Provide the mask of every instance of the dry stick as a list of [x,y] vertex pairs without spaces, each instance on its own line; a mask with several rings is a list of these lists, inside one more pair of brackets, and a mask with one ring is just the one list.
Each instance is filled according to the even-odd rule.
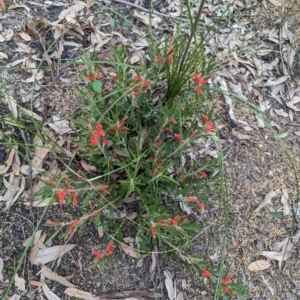
[[112,0],[112,1],[120,3],[134,7],[140,10],[145,12],[150,13],[163,17],[171,18],[174,19],[179,20],[179,18],[175,16],[170,15],[161,13],[157,11],[153,10],[153,11],[140,6],[133,3],[127,2],[128,1],[118,0]]

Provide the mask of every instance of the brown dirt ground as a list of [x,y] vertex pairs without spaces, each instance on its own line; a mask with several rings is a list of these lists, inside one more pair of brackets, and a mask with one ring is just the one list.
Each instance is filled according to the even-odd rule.
[[[226,265],[231,273],[235,275],[238,281],[249,286],[249,295],[247,299],[300,299],[300,271],[299,248],[295,249],[293,257],[286,262],[281,272],[276,261],[272,261],[271,269],[254,273],[247,270],[249,263],[262,257],[255,254],[261,250],[270,250],[270,245],[295,232],[297,228],[291,216],[275,218],[274,213],[282,208],[279,196],[273,200],[273,204],[255,215],[254,211],[271,190],[287,188],[291,201],[297,197],[295,180],[291,165],[279,144],[268,129],[260,129],[251,132],[251,139],[241,139],[241,134],[250,135],[240,126],[231,129],[227,123],[222,133],[226,141],[225,146],[233,145],[225,163],[229,190],[229,219],[228,244],[226,256]],[[157,255],[157,264],[154,274],[150,274],[151,257],[147,257],[138,261],[128,256],[118,248],[113,260],[108,261],[105,276],[97,269],[93,271],[89,268],[93,259],[90,249],[104,247],[92,224],[86,226],[81,235],[73,237],[70,242],[78,244],[71,254],[65,255],[56,271],[62,276],[75,275],[70,281],[81,289],[97,295],[121,291],[145,290],[156,291],[164,294],[163,299],[167,299],[164,283],[163,270],[168,269],[174,275],[173,279],[178,289],[184,292],[184,299],[212,299],[212,293],[195,274],[188,273],[179,261],[165,261],[161,254]],[[77,74],[80,67],[75,65],[66,67],[60,66],[58,77],[47,72],[40,86],[35,87],[34,98],[40,103],[34,110],[48,122],[53,115],[67,116],[77,109],[80,104],[77,87],[84,83]],[[8,211],[0,210],[0,219],[1,239],[0,256],[4,261],[5,267],[3,273],[5,281],[0,283],[0,297],[23,250],[22,242],[31,235],[36,220],[42,215],[43,209],[39,208],[34,209],[35,222],[32,217],[29,208],[23,205],[21,199]],[[29,108],[29,102],[23,102],[25,97],[31,93],[31,85],[21,81],[30,76],[19,68],[5,68],[6,62],[0,59],[0,68],[4,84],[9,93],[23,106]],[[36,267],[28,268],[27,257],[22,266],[19,276],[25,278],[28,289],[21,299],[43,299],[39,292],[28,284],[28,280],[39,280],[38,273],[40,269]],[[22,9],[14,9],[2,14],[0,22],[4,28],[11,28],[20,33],[22,25],[28,17]],[[272,6],[267,10],[259,2],[255,10],[258,14],[254,21],[257,28],[268,29],[273,27],[277,9]],[[48,6],[47,10],[23,1],[31,10],[33,17],[43,16],[54,21],[63,7]],[[283,141],[292,154],[294,163],[299,167],[300,163],[299,137],[291,135]],[[255,126],[256,122],[254,115],[247,109],[236,103],[234,109],[236,118]],[[16,36],[12,41],[0,44],[3,52],[7,54],[10,62],[20,58],[14,51],[19,40]],[[224,229],[221,225],[217,230],[216,240],[211,258],[214,264],[218,260],[224,237]],[[287,124],[286,120],[276,115],[270,119],[281,126],[281,132],[295,132],[295,126]],[[47,281],[51,290],[63,299],[71,299],[63,294],[64,286]],[[222,116],[226,115],[223,98],[214,99],[217,114]],[[51,208],[43,219],[46,220],[61,212],[57,208]],[[274,295],[271,294],[262,277],[274,288]],[[199,246],[191,250],[200,253],[204,247],[199,240]],[[294,113],[294,123],[300,123],[300,113]],[[0,104],[0,114],[7,114],[7,109]],[[54,232],[47,227],[43,230],[50,236]],[[122,34],[130,40],[130,32],[125,30]],[[70,83],[62,82],[59,77],[68,78]],[[10,294],[19,293],[13,286]],[[274,103],[274,108],[283,108],[278,103]],[[36,44],[36,51],[41,55],[41,50]],[[77,260],[81,257],[82,271]],[[210,223],[215,225],[215,220],[211,218]],[[62,242],[54,239],[53,244]],[[0,200],[0,208],[5,205]],[[42,5],[44,1],[35,1]],[[60,1],[68,4],[72,1]],[[248,13],[243,17],[249,19]],[[295,18],[299,16],[290,14]]]

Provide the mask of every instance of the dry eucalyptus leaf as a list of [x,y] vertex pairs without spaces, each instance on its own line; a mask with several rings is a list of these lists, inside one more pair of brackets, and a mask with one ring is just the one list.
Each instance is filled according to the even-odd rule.
[[176,300],[184,300],[183,295],[182,291],[181,293],[180,291],[177,295]]
[[99,226],[98,229],[98,233],[100,240],[102,238],[104,234],[103,230],[103,226]]
[[[6,209],[8,210],[18,199],[24,190],[25,188],[25,180],[24,176],[22,176],[20,181],[20,177],[15,177],[13,180],[13,186],[8,188],[4,196],[4,200],[6,203]],[[6,181],[4,178],[3,180],[4,184]]]
[[8,55],[3,52],[0,51],[0,58],[4,58],[4,59],[8,60]]
[[282,251],[278,252],[274,251],[260,251],[256,253],[258,254],[256,255],[261,255],[271,259],[276,260],[280,262],[281,262],[290,258],[294,255],[293,254],[291,251]]
[[6,174],[6,173],[9,169],[13,161],[14,156],[16,152],[17,151],[13,148],[12,148],[6,161],[4,165],[0,165],[0,175],[2,175]]
[[67,280],[63,277],[54,272],[49,268],[44,265],[41,266],[42,270],[41,273],[47,278],[51,280],[55,281],[67,287],[76,287],[76,286],[72,284]]
[[151,22],[150,21],[150,16],[145,13],[138,13],[135,9],[133,15],[134,16],[141,20],[144,24],[149,25],[150,25],[155,28],[158,28],[159,24],[163,21],[162,20],[160,17],[156,16],[152,17]]
[[276,191],[272,191],[268,193],[265,197],[264,201],[259,205],[259,207],[254,210],[255,213],[259,212],[261,209],[267,205],[273,204],[272,203],[272,198],[273,198],[280,194],[280,190],[278,188]]
[[43,244],[46,239],[47,235],[46,234],[42,234],[39,239],[35,242],[31,249],[28,260],[32,266],[34,262],[34,260],[39,250],[40,249],[44,249],[47,247]]
[[23,40],[24,39],[26,41],[31,41],[31,38],[29,34],[28,36],[28,34],[24,32],[20,32],[19,34]]
[[31,236],[24,241],[23,244],[24,247],[29,246],[31,243],[33,238],[33,244],[34,244],[40,239],[42,232],[42,230],[40,230],[38,231],[33,235],[35,236]]
[[74,288],[68,288],[63,292],[67,295],[71,297],[73,297],[86,300],[98,300],[99,298],[100,297],[93,296],[91,293],[87,292]]
[[284,238],[281,242],[276,242],[272,244],[272,249],[275,251],[280,251],[282,250],[287,251],[291,251],[293,249],[294,245],[291,241],[293,239],[286,237],[288,238]]
[[89,165],[85,160],[81,159],[80,163],[83,169],[88,172],[97,172],[97,168],[94,166]]
[[40,249],[37,254],[34,260],[33,264],[37,265],[38,264],[45,264],[55,260],[61,257],[66,253],[73,249],[75,246],[76,248],[76,244],[71,244],[67,245],[59,245],[52,247],[44,249]]
[[267,269],[271,266],[270,262],[269,262],[265,260],[258,260],[256,261],[255,261],[248,265],[247,269],[250,271],[259,271]]
[[165,280],[165,284],[168,294],[168,296],[169,300],[173,300],[175,297],[174,287],[173,285],[172,276],[168,270],[166,270],[165,269],[164,274],[166,278]]
[[284,6],[284,3],[287,1],[283,0],[269,0],[273,5],[278,6]]
[[65,119],[61,119],[61,118],[57,116],[53,116],[53,123],[49,123],[48,126],[52,128],[55,132],[62,135],[62,134],[71,133],[73,132],[71,128],[69,126],[69,121],[68,121]]
[[52,292],[46,284],[45,282],[41,282],[43,283],[42,289],[43,287],[43,291],[48,300],[61,300],[61,298],[57,296],[57,295]]
[[291,209],[290,209],[288,204],[289,196],[287,190],[288,189],[282,189],[282,194],[281,203],[283,204],[284,208],[283,214],[284,216],[291,215],[292,215]]
[[13,296],[8,299],[11,300],[20,300],[21,298],[22,297],[16,294],[13,295]]
[[24,279],[19,277],[17,273],[15,276],[15,287],[22,291],[26,291],[25,286],[25,281]]
[[123,244],[120,244],[121,247],[124,252],[130,256],[134,258],[137,258],[137,252],[132,248],[122,243]]
[[282,108],[280,109],[274,109],[274,110],[276,113],[277,114],[284,117],[288,117],[289,116],[288,113],[284,112]]
[[77,13],[78,13],[84,9],[86,5],[87,4],[81,1],[76,1],[76,4],[73,5],[67,9],[64,10],[59,14],[58,19],[61,20],[67,17],[67,16],[72,18],[76,18]]
[[293,110],[293,111],[298,112],[300,111],[300,108],[298,108],[295,106],[294,106],[293,102],[287,102],[286,105],[288,107]]
[[[32,205],[32,207],[45,207],[49,205],[53,200],[53,199],[51,196],[50,198],[42,199],[38,199],[35,201],[31,202],[27,201],[23,203],[24,205],[28,206]],[[53,205],[57,205],[57,203],[53,203]]]

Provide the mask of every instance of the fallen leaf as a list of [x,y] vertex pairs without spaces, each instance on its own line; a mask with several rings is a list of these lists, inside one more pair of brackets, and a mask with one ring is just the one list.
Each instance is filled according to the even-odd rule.
[[76,287],[76,286],[72,284],[63,277],[54,272],[49,268],[44,265],[41,266],[42,270],[41,273],[47,278],[51,280],[55,281],[67,287]]
[[20,300],[21,298],[22,297],[16,294],[13,295],[13,296],[8,299],[11,300]]
[[160,17],[156,16],[152,17],[150,22],[150,16],[145,13],[138,13],[135,9],[133,15],[139,19],[145,24],[150,26],[150,25],[155,28],[158,28],[159,24],[163,21],[162,20]]
[[295,106],[294,106],[292,102],[288,102],[286,103],[287,107],[288,107],[294,111],[299,112],[300,110],[300,108],[298,108]]
[[276,110],[278,109],[274,109],[274,110],[276,113],[277,114],[284,117],[288,117],[289,116],[288,113],[284,112],[282,108],[280,109]]
[[255,213],[259,212],[261,209],[267,205],[273,204],[272,203],[272,198],[276,197],[279,193],[280,195],[280,190],[278,189],[279,190],[269,192],[265,197],[265,198],[261,204],[260,203],[259,207],[254,210]]
[[[42,199],[37,199],[37,200],[32,202],[28,201],[24,202],[23,204],[27,206],[33,205],[31,206],[34,207],[44,207],[48,206],[52,201],[53,203],[53,198],[51,197],[49,198]],[[53,204],[53,205],[57,205],[58,203],[56,202],[54,203]]]
[[283,1],[286,1],[284,0],[269,0],[273,5],[278,6],[283,6]]
[[25,281],[24,279],[19,277],[17,273],[15,276],[15,287],[16,287],[20,290],[22,291],[26,291],[25,286]]
[[71,128],[69,126],[69,121],[65,119],[61,119],[61,118],[57,116],[53,116],[52,119],[53,119],[53,123],[48,123],[48,126],[52,128],[56,133],[63,135],[61,134],[71,133],[73,132]]
[[48,235],[44,234],[43,235],[42,234],[36,242],[35,241],[31,249],[28,260],[29,260],[30,264],[33,265],[34,260],[39,250],[40,249],[44,249],[47,247],[43,244],[47,236]]
[[184,300],[183,295],[182,291],[181,293],[180,291],[177,295],[176,300]]
[[103,230],[103,226],[99,226],[98,229],[98,233],[100,240],[102,238],[104,234]]
[[75,247],[76,247],[76,244],[70,244],[68,245],[59,245],[52,247],[44,249],[41,249],[38,251],[33,263],[33,264],[37,265],[38,264],[45,264],[55,260],[58,258],[62,257],[63,255],[71,250]]
[[59,14],[58,19],[61,20],[67,17],[76,18],[77,13],[78,13],[84,9],[86,5],[87,4],[81,1],[76,1],[76,4],[75,4],[64,10]]
[[291,238],[286,237],[288,238],[284,238],[281,242],[276,242],[272,244],[272,249],[275,251],[280,251],[282,250],[287,251],[291,251],[295,245],[291,242],[292,238]]
[[256,253],[258,254],[256,255],[261,255],[271,259],[276,260],[280,262],[281,262],[290,258],[294,255],[293,254],[291,251],[282,251],[278,252],[274,251],[260,251]]
[[31,41],[31,38],[29,34],[28,36],[28,34],[24,32],[20,32],[19,35],[26,41]]
[[100,297],[93,296],[91,293],[87,292],[74,288],[68,288],[63,292],[67,295],[71,297],[73,297],[86,300],[98,300],[99,298]]
[[282,193],[281,202],[283,204],[284,208],[283,214],[284,216],[291,215],[292,215],[291,209],[290,209],[288,204],[289,196],[287,190],[288,189],[282,189]]
[[131,247],[126,245],[126,244],[121,243],[120,245],[123,251],[130,256],[134,258],[135,258],[139,257],[137,256],[137,252],[132,248]]
[[89,165],[85,160],[81,159],[80,163],[83,169],[88,172],[97,172],[97,168],[94,166]]
[[[20,177],[15,177],[12,182],[14,184],[11,186],[7,187],[7,190],[4,196],[4,200],[6,203],[6,209],[8,210],[18,199],[24,190],[25,188],[25,178],[26,177],[22,176],[20,181]],[[4,184],[6,184],[6,180],[4,178],[3,180]]]
[[48,300],[61,300],[61,298],[59,297],[51,291],[48,287],[45,282],[41,282],[43,283],[42,289],[43,287],[43,291]]
[[23,244],[24,247],[29,246],[31,245],[32,241],[33,238],[33,245],[40,239],[42,232],[42,230],[40,230],[38,231],[33,235],[35,236],[31,236],[24,241]]
[[258,260],[256,261],[255,261],[248,265],[247,269],[250,271],[259,271],[267,269],[271,266],[270,262],[269,262],[265,260]]
[[43,285],[43,283],[39,281],[30,281],[30,285],[40,287],[44,286]]
[[165,282],[165,286],[167,290],[168,294],[168,296],[169,300],[173,300],[175,297],[174,287],[173,285],[172,276],[168,270],[166,270],[165,269],[164,274],[166,277]]
[[16,152],[17,151],[13,148],[12,148],[6,161],[4,165],[0,165],[0,175],[4,175],[9,169],[13,161],[14,156]]
[[4,9],[5,11],[6,6],[4,0],[0,0],[0,5],[3,11]]
[[3,52],[0,51],[0,58],[4,58],[4,59],[8,60],[8,55]]

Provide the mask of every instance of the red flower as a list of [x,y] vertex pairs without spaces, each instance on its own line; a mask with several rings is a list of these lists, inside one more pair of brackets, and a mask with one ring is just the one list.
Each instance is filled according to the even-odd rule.
[[193,73],[192,76],[198,86],[202,86],[206,84],[207,82],[208,81],[195,73]]
[[177,121],[173,118],[169,118],[167,122],[168,123],[178,124],[177,123]]
[[90,139],[91,144],[94,145],[98,145],[99,141],[98,140],[95,136],[92,136]]
[[57,190],[56,195],[60,203],[61,204],[65,204],[65,200],[64,198],[65,196],[70,194],[70,190],[60,190],[62,191],[58,191]]
[[174,137],[177,138],[180,144],[183,144],[183,139],[181,135],[179,134],[174,134]]
[[142,88],[146,88],[150,89],[151,87],[150,81],[148,80],[147,79],[144,83],[143,81]]
[[165,126],[164,131],[168,132],[172,132],[173,131],[170,127],[166,127]]
[[202,92],[200,88],[198,87],[194,89],[196,90],[194,91],[198,94],[196,95],[201,95]]
[[93,74],[86,77],[86,80],[91,81],[95,81],[96,79],[100,79],[102,75],[100,72],[96,71],[95,70]]
[[156,232],[155,227],[153,224],[150,229],[151,230],[151,234],[153,238],[156,238]]
[[82,224],[82,221],[80,220],[73,220],[70,225],[67,232],[67,236],[71,234],[74,227],[78,226],[78,225]]
[[209,131],[212,131],[216,129],[216,128],[213,123],[214,122],[211,121],[207,122],[205,127],[205,131],[207,134],[211,132]]
[[205,208],[203,203],[198,200],[194,197],[187,197],[182,201],[186,202],[190,202],[194,203],[200,208],[203,213],[205,209]]
[[202,178],[206,178],[207,177],[207,173],[204,171],[200,171],[200,177]]
[[213,277],[212,276],[212,274],[205,269],[202,269],[202,279],[209,278]]
[[221,282],[223,283],[221,284],[228,284],[231,280],[231,275],[229,274],[228,273],[224,279],[223,278]]
[[104,256],[107,257],[108,257],[112,254],[115,247],[112,242],[109,242],[104,253]]
[[126,131],[129,129],[125,126],[123,126],[125,122],[128,118],[127,116],[123,117],[122,119],[117,121],[117,126],[110,126],[109,129],[115,131],[116,135],[119,135],[119,132]]
[[51,185],[55,188],[57,187],[56,183],[49,178],[47,178],[46,182]]
[[213,122],[209,120],[209,119],[206,115],[202,114],[201,116],[202,120],[206,123],[205,128],[205,130],[207,134],[211,131],[215,130],[216,128],[213,123]]
[[136,76],[135,74],[134,79],[141,82],[142,80],[141,76],[137,75]]
[[139,96],[140,92],[138,91],[133,91],[132,90],[131,95],[135,97]]
[[77,195],[78,197],[78,193],[76,190],[73,194],[72,201],[73,205],[77,205],[78,204]]
[[170,55],[167,59],[168,63],[172,63],[173,61],[173,57],[171,56]]
[[232,296],[233,298],[233,295],[229,287],[228,286],[224,286],[223,288],[223,292],[229,294],[231,298]]
[[53,226],[61,226],[62,224],[62,223],[58,221],[54,221],[48,220],[47,219],[46,224]]
[[171,225],[169,223],[170,219],[165,219],[167,220],[160,220],[156,223],[154,224],[157,226],[169,227]]
[[189,139],[193,138],[196,134],[197,134],[198,130],[195,130],[190,134]]
[[158,172],[157,168],[155,168],[152,173],[154,175],[152,176],[156,176]]
[[209,121],[209,118],[204,114],[201,115],[202,120],[206,123]]
[[103,254],[99,252],[93,249],[92,248],[92,252],[95,256],[95,261],[97,261],[101,259],[103,255],[101,255]]
[[173,41],[173,37],[169,37],[168,39],[169,43],[172,43]]
[[100,191],[106,194],[110,194],[110,193],[104,186],[100,186],[99,189]]
[[173,216],[173,220],[172,218],[171,221],[173,226],[179,226],[177,225],[181,226],[185,224],[186,223],[186,219],[183,219],[180,223],[180,220],[184,217],[182,217],[178,215],[177,214],[174,218]]

